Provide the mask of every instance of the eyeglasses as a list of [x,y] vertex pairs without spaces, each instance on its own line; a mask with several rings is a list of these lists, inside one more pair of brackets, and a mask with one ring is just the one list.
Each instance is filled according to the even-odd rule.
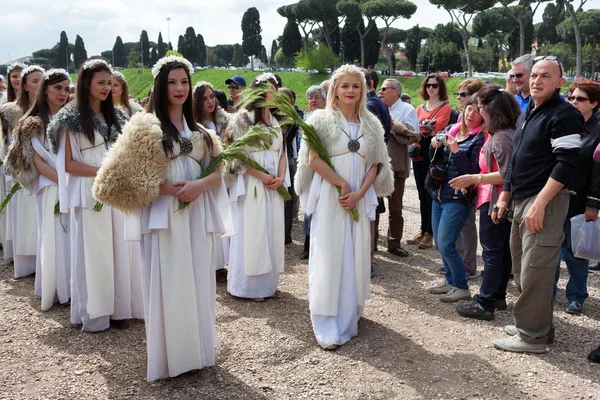
[[459,93],[455,93],[455,95],[461,98],[464,98],[471,95],[470,94],[469,92],[457,92]]
[[581,96],[569,96],[568,98],[569,102],[571,102],[576,101],[581,103],[582,102],[589,101],[589,98]]
[[227,89],[230,90],[239,90],[240,88],[240,86],[231,85],[227,85]]
[[558,64],[560,71],[560,76],[561,78],[564,74],[564,71],[561,63],[558,57],[556,56],[551,55],[547,55],[545,56],[539,56],[534,58],[534,64],[538,62],[543,60],[556,61]]
[[381,87],[380,90],[380,92],[384,92],[389,89],[391,90],[396,88],[390,87]]
[[425,87],[426,89],[430,88],[437,89],[439,86],[439,84],[426,84]]
[[509,79],[511,79],[511,80],[516,78],[517,79],[522,79],[524,75],[525,74],[519,73],[517,74],[509,74]]

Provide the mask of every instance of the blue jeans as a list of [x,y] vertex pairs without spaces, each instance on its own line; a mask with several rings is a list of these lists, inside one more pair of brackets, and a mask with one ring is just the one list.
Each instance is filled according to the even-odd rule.
[[[561,258],[565,260],[570,277],[566,287],[566,296],[569,301],[575,301],[583,304],[588,297],[587,284],[589,269],[589,260],[575,257],[572,250],[571,243],[571,222],[567,216],[564,226],[564,231],[565,237],[562,244],[561,253]],[[557,285],[560,275],[560,259],[556,269],[554,289],[555,296],[557,292]]]
[[468,289],[466,274],[464,268],[464,262],[456,248],[456,242],[464,226],[470,212],[470,208],[467,203],[459,202],[451,202],[441,203],[434,199],[432,203],[432,221],[433,233],[435,244],[442,258],[445,269],[445,276],[448,282],[454,287],[461,289]]

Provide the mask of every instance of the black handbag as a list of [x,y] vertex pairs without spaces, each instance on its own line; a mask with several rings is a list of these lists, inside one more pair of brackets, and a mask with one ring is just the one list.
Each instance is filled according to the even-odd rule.
[[432,160],[429,167],[428,173],[425,179],[424,183],[426,187],[436,190],[439,190],[447,177],[449,159],[451,155],[446,160],[443,156],[442,159],[437,159],[436,157],[438,149],[436,149]]

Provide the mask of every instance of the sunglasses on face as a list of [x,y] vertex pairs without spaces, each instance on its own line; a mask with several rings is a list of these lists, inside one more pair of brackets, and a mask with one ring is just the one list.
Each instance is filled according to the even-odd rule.
[[380,90],[380,92],[384,92],[389,89],[391,90],[395,88],[391,87],[381,87]]
[[437,89],[439,86],[439,84],[426,84],[425,87],[426,89],[430,88]]
[[229,90],[239,90],[240,88],[240,86],[230,85],[228,85],[227,88]]
[[556,56],[550,55],[546,55],[548,56],[539,56],[534,58],[534,64],[538,62],[543,60],[556,61],[558,64],[560,71],[560,76],[561,78],[564,74],[563,66],[562,65],[558,57]]
[[511,80],[516,78],[517,79],[522,79],[524,75],[525,74],[519,73],[517,74],[509,74],[509,79],[511,79]]
[[581,96],[569,96],[568,98],[569,102],[571,102],[576,101],[581,103],[582,102],[589,101],[589,98]]
[[470,93],[466,92],[457,92],[459,93],[455,93],[455,95],[461,98],[466,98],[464,97],[470,96]]

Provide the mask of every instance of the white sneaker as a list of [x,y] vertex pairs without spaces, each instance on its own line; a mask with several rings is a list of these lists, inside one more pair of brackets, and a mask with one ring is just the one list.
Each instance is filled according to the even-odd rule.
[[448,281],[444,278],[439,281],[432,287],[428,288],[429,293],[434,294],[445,294],[449,292],[453,288]]
[[534,353],[539,354],[546,353],[547,349],[546,344],[532,344],[524,341],[518,336],[511,336],[507,338],[493,340],[492,342],[495,347],[502,350],[506,351],[522,353]]
[[[505,325],[504,329],[506,333],[512,336],[517,336],[519,333],[515,325]],[[547,337],[547,344],[551,345],[554,341],[555,337],[555,332],[552,328]]]

